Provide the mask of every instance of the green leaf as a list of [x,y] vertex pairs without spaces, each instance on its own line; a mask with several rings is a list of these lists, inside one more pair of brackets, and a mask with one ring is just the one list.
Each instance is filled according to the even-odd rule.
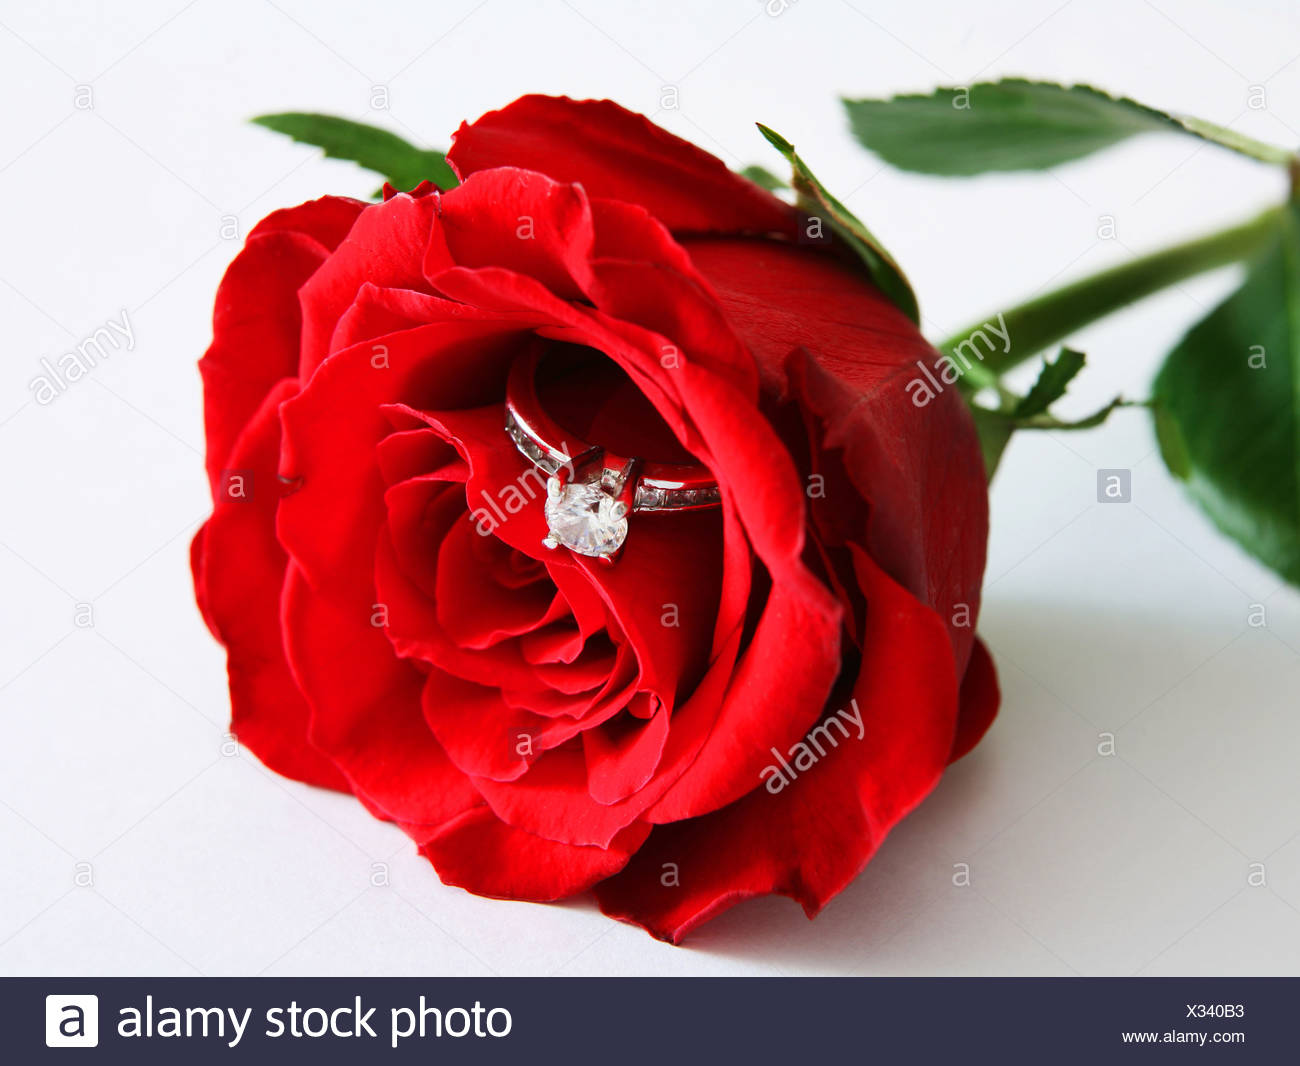
[[379,174],[399,191],[410,191],[426,179],[445,191],[459,184],[442,152],[417,147],[389,131],[335,116],[306,113],[281,113],[255,117],[253,122],[290,137],[294,140],[321,148],[326,156],[352,161]]
[[966,176],[988,172],[1043,169],[1072,161],[1141,133],[1173,131],[1198,138],[1268,163],[1290,165],[1294,153],[1198,119],[1177,116],[1083,85],[1067,86],[1016,78],[964,87],[938,88],[932,94],[899,96],[889,99],[844,100],[854,135],[866,147],[899,168],[937,175]]
[[747,179],[765,189],[773,192],[789,188],[789,184],[759,164],[745,166],[740,172]]
[[1069,383],[1084,366],[1085,356],[1080,352],[1063,347],[1055,362],[1045,360],[1037,380],[1032,388],[1018,403],[1012,412],[1013,417],[1020,419],[1028,418],[1045,413],[1051,405],[1063,396]]
[[1293,584],[1300,584],[1300,206],[1290,206],[1276,242],[1253,262],[1241,287],[1188,333],[1170,354],[1155,381],[1156,435],[1167,467],[1180,479],[1218,527]]
[[1104,423],[1115,410],[1121,407],[1136,406],[1146,406],[1142,404],[1129,402],[1117,396],[1091,415],[1076,420],[1062,420],[1048,414],[1039,414],[1016,422],[1016,429],[1029,429],[1067,431],[1084,430],[1094,428]]
[[1003,407],[996,410],[968,401],[974,419],[984,458],[986,471],[990,480],[1012,435],[1019,430],[1083,430],[1099,426],[1119,407],[1128,405],[1122,398],[1117,397],[1089,416],[1076,420],[1062,420],[1049,413],[1049,407],[1064,395],[1069,384],[1084,366],[1085,360],[1083,353],[1063,347],[1055,362],[1046,360],[1034,385],[1024,397],[1017,398],[1003,389]]
[[863,223],[854,216],[845,206],[828,192],[795,151],[794,146],[779,134],[762,124],[757,124],[761,133],[789,162],[793,171],[793,186],[804,209],[817,216],[825,214],[833,229],[859,256],[873,280],[891,301],[918,324],[920,319],[916,298],[906,277],[896,262]]

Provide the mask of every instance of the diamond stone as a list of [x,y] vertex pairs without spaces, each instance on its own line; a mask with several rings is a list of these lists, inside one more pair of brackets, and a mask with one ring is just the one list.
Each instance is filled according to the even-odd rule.
[[551,539],[579,554],[594,557],[611,556],[620,549],[627,535],[628,522],[626,513],[613,497],[601,488],[598,477],[591,480],[561,484],[558,478],[552,477],[548,480],[545,512]]

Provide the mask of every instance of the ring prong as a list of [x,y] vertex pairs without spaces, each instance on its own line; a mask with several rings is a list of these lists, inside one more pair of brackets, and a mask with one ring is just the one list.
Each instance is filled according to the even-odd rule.
[[562,485],[577,479],[582,472],[591,466],[601,462],[603,457],[603,449],[596,446],[591,446],[559,464],[554,476],[560,479]]
[[542,542],[543,546],[550,550],[556,550],[559,546],[559,541],[549,534]]
[[620,475],[620,481],[616,497],[616,506],[619,510],[618,517],[622,517],[635,510],[636,488],[640,478],[640,472],[643,465],[639,458],[633,457],[626,464]]

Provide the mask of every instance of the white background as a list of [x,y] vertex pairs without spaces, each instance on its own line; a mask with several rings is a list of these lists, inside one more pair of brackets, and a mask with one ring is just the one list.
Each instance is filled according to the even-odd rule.
[[[1300,143],[1300,24],[1290,3],[1074,2],[895,3],[882,0],[794,0],[775,18],[756,0],[707,3],[472,0],[323,4],[297,0],[155,0],[126,4],[6,2],[0,15],[0,90],[6,102],[0,147],[0,312],[6,335],[0,391],[0,973],[736,974],[809,973],[1127,974],[1300,972],[1300,597],[1215,534],[1163,471],[1142,411],[1122,412],[1095,433],[1018,438],[996,483],[983,631],[999,662],[1006,702],[988,739],[888,841],[865,874],[811,924],[784,898],[747,903],[712,923],[680,950],[604,918],[585,900],[551,907],[484,901],[443,886],[397,830],[369,819],[354,801],[275,778],[249,755],[221,756],[227,711],[223,656],[192,606],[187,544],[207,510],[197,359],[208,342],[212,294],[238,243],[220,237],[223,216],[236,215],[243,233],[267,212],[326,192],[368,196],[374,177],[244,123],[256,113],[300,108],[366,118],[373,86],[387,86],[392,108],[369,119],[436,146],[461,122],[530,91],[609,97],[650,114],[674,85],[681,105],[656,119],[735,164],[778,161],[751,126],[758,119],[783,132],[909,268],[934,338],[1008,303],[1167,242],[1243,218],[1282,195],[1281,176],[1191,140],[1155,135],[1050,174],[951,182],[892,173],[850,141],[836,95],[882,95],[1015,73],[1090,82],[1286,144]],[[1186,284],[1076,338],[1092,361],[1065,413],[1083,413],[1118,392],[1143,398],[1159,355],[1233,284],[1230,271]],[[126,308],[139,342],[41,408],[27,390],[43,356],[54,358]],[[1097,468],[1132,469],[1133,503],[1096,503]],[[77,603],[93,604],[94,628],[74,627]],[[92,87],[93,111],[73,108],[78,85]],[[972,885],[953,887],[953,863],[969,863]],[[1115,216],[1118,239],[1097,239],[1102,215]],[[1115,733],[1118,755],[1098,756],[1100,733]],[[1267,886],[1249,887],[1250,863],[1264,863]],[[1263,85],[1267,110],[1247,107],[1252,85]],[[1252,604],[1265,604],[1267,626],[1248,626]]]

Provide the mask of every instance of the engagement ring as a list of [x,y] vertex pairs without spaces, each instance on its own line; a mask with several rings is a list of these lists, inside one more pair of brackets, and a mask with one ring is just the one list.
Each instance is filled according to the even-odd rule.
[[525,457],[549,476],[544,510],[549,533],[542,543],[549,549],[563,548],[613,564],[628,534],[629,512],[665,512],[712,508],[720,504],[720,489],[703,464],[671,464],[615,455],[599,446],[574,439],[544,412],[538,395],[536,377],[541,354],[534,351],[516,361],[507,382],[505,430]]

